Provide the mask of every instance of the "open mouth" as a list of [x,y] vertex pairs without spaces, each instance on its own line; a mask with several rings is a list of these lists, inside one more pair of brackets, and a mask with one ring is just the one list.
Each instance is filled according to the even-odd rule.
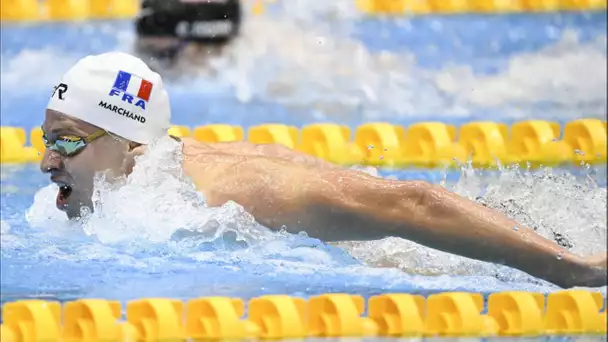
[[68,199],[72,193],[72,187],[66,184],[58,184],[59,186],[59,190],[57,195],[56,202],[57,208],[61,210],[65,210],[67,209]]

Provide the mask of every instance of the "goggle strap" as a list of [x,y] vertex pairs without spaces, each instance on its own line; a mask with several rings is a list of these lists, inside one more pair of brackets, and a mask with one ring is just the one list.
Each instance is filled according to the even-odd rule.
[[96,139],[106,134],[107,132],[104,130],[100,130],[84,138],[85,143],[89,143]]

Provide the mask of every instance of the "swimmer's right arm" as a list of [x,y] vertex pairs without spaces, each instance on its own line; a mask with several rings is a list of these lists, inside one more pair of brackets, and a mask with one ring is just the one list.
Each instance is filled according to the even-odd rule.
[[395,181],[373,177],[361,172],[341,169],[324,169],[302,166],[278,159],[200,153],[195,147],[184,151],[184,169],[205,196],[209,206],[219,206],[231,200],[240,204],[263,225],[275,229],[285,228],[294,233],[305,231],[311,236],[327,241],[371,239],[393,236],[401,237],[435,249],[471,258],[510,266],[563,287],[582,286],[600,286],[606,284],[606,257],[595,260],[580,258],[539,235],[535,231],[509,219],[503,214],[451,193],[441,187],[422,182]]
[[381,235],[401,237],[435,249],[479,260],[510,266],[563,287],[582,286],[601,286],[606,284],[606,255],[596,260],[584,259],[540,236],[533,230],[510,219],[503,214],[461,197],[440,187],[423,182],[405,182],[375,178],[359,172],[341,171],[324,172],[321,183],[312,195],[313,212],[324,220],[324,225],[330,229],[340,229],[345,226],[356,231],[368,229],[378,230]]

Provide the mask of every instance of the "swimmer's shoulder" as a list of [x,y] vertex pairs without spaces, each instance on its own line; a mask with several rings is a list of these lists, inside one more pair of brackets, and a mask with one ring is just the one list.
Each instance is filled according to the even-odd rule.
[[203,153],[215,150],[212,146],[212,144],[202,142],[190,137],[172,137],[176,140],[182,144],[182,148],[184,153]]
[[201,153],[207,153],[230,154],[240,156],[250,156],[259,155],[256,150],[258,146],[247,141],[232,141],[208,143],[198,141],[192,138],[184,137],[181,140],[184,150]]
[[246,141],[240,141],[209,143],[203,143],[191,138],[182,138],[184,156],[193,160],[198,160],[204,162],[213,162],[215,158],[225,161],[232,159],[237,162],[241,162],[245,159],[252,160],[257,160],[258,163],[267,163],[277,162],[290,165],[295,168],[303,166],[311,168],[327,169],[332,170],[343,169],[342,167],[313,156],[297,151],[280,144],[256,144]]
[[173,139],[181,143],[182,143],[183,146],[192,146],[199,143],[198,141],[189,137],[181,137],[171,136]]
[[215,150],[209,144],[187,137],[181,137],[180,142],[182,146],[182,165],[184,173],[193,181],[198,190],[203,192],[207,196],[206,191],[212,188],[213,184],[218,182],[221,178],[222,173],[225,173],[226,165],[224,161],[219,159]]

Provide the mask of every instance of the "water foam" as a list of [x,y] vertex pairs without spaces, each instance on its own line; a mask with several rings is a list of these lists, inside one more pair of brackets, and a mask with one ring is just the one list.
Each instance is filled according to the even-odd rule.
[[[58,249],[55,243],[39,252],[58,257],[73,260],[110,260],[135,267],[144,268],[152,262],[168,262],[166,256],[177,256],[196,262],[219,263],[229,268],[244,262],[251,265],[276,266],[287,272],[299,274],[338,265],[351,265],[359,263],[344,252],[303,235],[292,235],[285,232],[275,232],[258,224],[252,216],[236,203],[229,202],[220,207],[208,207],[203,196],[194,187],[193,183],[182,174],[180,145],[168,137],[152,145],[146,154],[138,158],[132,174],[126,179],[110,183],[100,175],[95,179],[94,212],[85,211],[79,222],[70,222],[53,206],[57,188],[52,185],[38,191],[26,216],[30,226],[45,236],[69,235],[80,240],[78,248],[70,253]],[[147,252],[162,250],[161,256],[155,253],[153,258]],[[57,230],[57,225],[65,227]],[[59,241],[59,246],[67,243]]]
[[[440,71],[420,68],[411,52],[370,52],[361,41],[348,37],[350,27],[344,21],[357,16],[344,1],[327,3],[299,0],[286,6],[283,18],[253,17],[245,23],[244,35],[225,56],[214,61],[214,75],[203,74],[201,79],[171,85],[172,94],[226,91],[244,103],[260,97],[319,114],[316,118],[350,119],[359,115],[364,119],[441,116],[451,118],[470,115],[477,108],[504,107],[507,116],[531,115],[533,104],[539,100],[553,104],[552,115],[577,116],[587,107],[586,116],[604,112],[596,104],[606,102],[606,72],[606,55],[600,53],[606,44],[605,36],[583,44],[566,32],[561,42],[545,50],[517,55],[511,58],[507,69],[493,75],[476,75],[466,66],[445,66]],[[488,275],[499,279],[483,278],[483,284],[464,279],[442,276],[432,279],[413,276],[411,281],[427,289],[463,286],[498,290],[505,286],[498,279],[529,282],[533,280],[520,272],[439,252],[401,239],[390,238],[379,241],[336,244],[351,255],[307,237],[271,231],[261,226],[235,202],[211,209],[179,171],[174,146],[168,141],[140,159],[134,173],[118,187],[98,178],[96,182],[96,210],[80,222],[70,222],[55,208],[56,186],[51,185],[38,191],[26,216],[30,229],[26,238],[16,237],[11,245],[4,243],[13,232],[2,227],[3,256],[28,244],[40,260],[98,260],[144,269],[166,267],[177,269],[190,267],[183,260],[217,264],[229,269],[266,265],[258,272],[307,274],[338,274],[375,277],[397,283],[404,277],[403,271],[413,274],[433,274]],[[530,175],[504,170],[499,177],[487,177],[470,172],[451,188],[461,194],[502,210],[536,228],[540,234],[553,239],[557,232],[571,243],[574,251],[584,254],[602,250],[606,236],[605,189],[588,188],[585,183],[566,175]],[[1,61],[3,89],[26,91],[47,90],[80,56],[50,47],[39,51],[26,50]],[[116,32],[120,50],[130,50],[132,34]],[[555,82],[556,70],[560,70],[560,82]],[[377,175],[377,170],[367,167],[366,172]],[[572,70],[585,72],[584,78]],[[360,266],[351,256],[366,264]],[[29,87],[20,87],[24,79]]]
[[[606,114],[607,87],[606,36],[600,36],[591,42],[581,43],[577,31],[565,30],[561,38],[556,44],[534,52],[517,55],[510,59],[505,70],[495,75],[475,75],[469,66],[448,67],[434,76],[437,88],[449,95],[462,107],[471,108],[495,108],[514,107],[505,109],[514,119],[526,119],[533,115],[538,118],[548,117],[574,119],[572,118],[595,116],[601,118]],[[533,108],[537,104],[542,104],[542,108]]]
[[[106,260],[144,269],[159,263],[166,264],[173,256],[197,262],[220,264],[229,269],[245,264],[249,267],[266,267],[276,273],[292,273],[302,275],[326,272],[333,274],[376,274],[381,268],[388,272],[383,276],[398,278],[399,270],[415,275],[445,275],[488,276],[503,281],[549,285],[513,269],[460,257],[428,248],[399,238],[389,238],[377,241],[339,243],[328,245],[304,235],[272,231],[256,223],[255,219],[238,204],[230,202],[221,207],[209,208],[203,197],[183,174],[179,165],[180,155],[177,143],[168,138],[159,142],[139,159],[131,176],[118,184],[109,184],[101,177],[96,178],[95,211],[87,214],[81,222],[67,224],[53,205],[57,187],[50,186],[39,191],[26,216],[31,227],[44,230],[56,238],[79,234],[93,239],[70,253],[57,246],[68,244],[69,239],[42,250],[38,253],[74,260]],[[533,228],[544,237],[564,243],[576,253],[588,255],[605,250],[606,228],[606,190],[566,173],[554,171],[530,172],[507,168],[498,173],[484,174],[474,169],[464,169],[460,181],[445,186],[462,195],[497,209]],[[446,280],[440,277],[421,281],[437,285]],[[141,251],[162,250],[160,255],[149,256]],[[376,176],[377,170],[367,167],[359,170]]]
[[[571,172],[548,169],[534,171],[505,168],[498,173],[487,173],[469,168],[463,168],[461,178],[454,184],[446,184],[447,188],[463,196],[500,211],[511,218],[536,230],[538,234],[559,244],[582,256],[589,256],[606,251],[607,226],[606,209],[607,192],[605,187],[598,187],[591,177],[595,173],[590,170],[585,177],[575,177]],[[349,250],[351,254],[369,265],[388,267],[396,267],[405,271],[418,274],[429,274],[488,275],[511,281],[532,281],[531,277],[521,272],[506,267],[473,260],[431,249],[412,242],[397,238],[389,238],[377,241],[351,242],[336,244]],[[594,177],[605,177],[606,167],[600,167]]]
[[[491,111],[508,118],[519,119],[530,117],[568,119],[583,116],[604,116],[607,90],[606,65],[606,34],[601,34],[592,41],[581,41],[575,29],[565,29],[558,43],[536,51],[517,54],[505,60],[496,57],[505,67],[492,75],[474,73],[471,65],[457,65],[445,63],[439,70],[425,69],[419,65],[415,55],[421,47],[402,48],[398,51],[371,52],[364,42],[352,36],[353,18],[360,18],[352,2],[340,1],[329,4],[298,1],[284,6],[278,4],[270,7],[267,15],[249,15],[243,25],[243,35],[219,58],[212,60],[210,69],[189,70],[197,79],[171,82],[170,89],[174,96],[197,93],[229,96],[246,103],[259,99],[281,104],[294,111],[302,110],[319,120],[368,120],[397,119],[470,117]],[[3,56],[1,73],[4,89],[33,91],[41,87],[48,89],[81,55],[47,47],[41,50],[24,50],[13,56]],[[101,31],[110,31],[118,41],[115,50],[132,51],[134,33],[102,26]],[[401,26],[409,20],[400,18]]]
[[[203,197],[185,177],[181,170],[181,150],[178,143],[167,137],[151,146],[148,153],[138,158],[136,166],[129,178],[110,183],[101,175],[96,176],[93,200],[94,204],[94,213],[85,213],[81,222],[85,234],[95,237],[104,243],[131,242],[145,240],[154,243],[169,241],[176,232],[183,230],[198,233],[199,237],[205,236],[210,242],[228,231],[235,232],[240,240],[251,241],[263,240],[268,230],[255,224],[254,219],[239,206],[231,202],[219,208],[208,208]],[[50,204],[48,197],[56,195],[56,187],[52,185],[38,192],[35,198],[35,205],[27,212],[30,225],[39,226],[38,217],[55,218],[57,211],[41,203]],[[47,210],[53,211],[53,217]]]
[[9,233],[10,231],[10,224],[4,221],[5,220],[0,220],[0,235],[4,235]]
[[21,50],[14,55],[8,56],[1,56],[0,69],[0,73],[3,87],[10,88],[10,92],[3,92],[3,95],[22,95],[34,91],[39,91],[43,89],[51,89],[50,86],[54,85],[71,66],[76,63],[79,58],[77,55],[61,51],[51,46],[49,46],[38,50],[28,49]]
[[[284,9],[284,15],[278,18],[262,16],[256,16],[245,22],[242,37],[235,42],[224,56],[214,61],[214,79],[234,89],[234,93],[239,100],[245,102],[258,98],[279,102],[295,110],[303,108],[318,113],[318,118],[339,120],[344,116],[359,116],[365,120],[423,117],[431,115],[451,118],[471,116],[483,111],[493,111],[517,120],[532,116],[570,119],[574,117],[605,116],[607,99],[606,56],[606,35],[601,34],[594,40],[581,42],[575,29],[566,29],[557,43],[536,51],[518,54],[505,61],[505,67],[494,74],[487,75],[474,73],[470,65],[446,64],[437,71],[420,67],[413,51],[401,48],[402,52],[387,51],[371,52],[361,40],[351,37],[353,12],[337,6],[324,7],[320,4],[312,9]],[[318,18],[332,17],[325,23]],[[345,13],[342,17],[333,13]]]

